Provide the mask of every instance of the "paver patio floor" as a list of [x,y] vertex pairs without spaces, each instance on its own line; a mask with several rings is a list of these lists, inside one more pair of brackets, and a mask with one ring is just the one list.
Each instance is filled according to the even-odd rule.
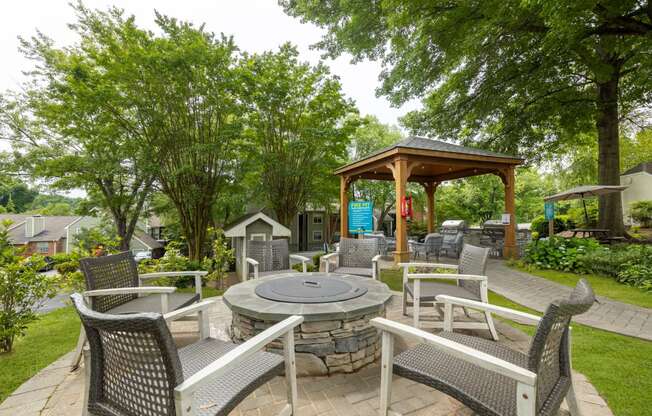
[[[298,416],[354,416],[377,415],[380,375],[378,366],[373,364],[354,374],[339,374],[327,377],[302,377],[298,379],[299,395],[299,407]],[[82,414],[83,387],[83,369],[70,373],[67,366],[70,358],[68,354],[42,371],[23,385],[0,406],[0,416],[76,416]],[[408,416],[472,415],[472,412],[453,399],[432,389],[397,376],[393,383],[392,409]],[[275,415],[286,402],[284,379],[276,378],[253,393],[232,412],[231,416],[260,416]],[[602,416],[613,415],[591,384],[580,374],[576,374],[575,380],[579,399],[585,415]],[[230,322],[230,313],[219,297],[211,311],[211,335],[220,338],[227,336],[227,329]],[[524,352],[528,347],[529,339],[525,334],[501,322],[497,322],[497,328],[500,334],[501,342]],[[194,322],[181,322],[173,324],[173,332],[180,342],[186,343],[194,337]],[[397,293],[392,299],[387,315],[389,319],[410,323],[410,318],[401,315],[401,298]],[[397,340],[396,350],[400,351],[410,345],[402,340]],[[487,331],[477,331],[478,335],[488,337]]]

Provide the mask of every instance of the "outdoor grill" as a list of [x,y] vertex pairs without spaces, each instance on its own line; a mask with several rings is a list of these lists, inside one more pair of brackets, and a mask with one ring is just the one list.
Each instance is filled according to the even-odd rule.
[[459,232],[465,232],[467,228],[467,223],[463,220],[445,220],[441,226],[441,234],[456,234]]
[[368,289],[354,281],[348,280],[335,276],[325,276],[313,275],[305,278],[293,276],[267,281],[260,284],[256,287],[255,292],[258,296],[270,300],[291,303],[327,303],[343,301],[353,299],[361,296],[367,293]]

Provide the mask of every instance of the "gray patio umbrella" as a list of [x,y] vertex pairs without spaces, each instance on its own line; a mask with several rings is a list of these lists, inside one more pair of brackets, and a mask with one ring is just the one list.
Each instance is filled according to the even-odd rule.
[[587,224],[589,220],[586,206],[584,198],[589,197],[595,197],[616,192],[621,192],[627,188],[626,186],[606,185],[587,185],[583,186],[579,186],[557,194],[543,198],[545,202],[553,202],[565,200],[581,199]]

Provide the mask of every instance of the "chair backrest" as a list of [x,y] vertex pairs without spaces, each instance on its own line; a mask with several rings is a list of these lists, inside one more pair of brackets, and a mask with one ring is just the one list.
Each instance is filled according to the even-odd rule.
[[[87,290],[94,290],[129,287],[135,287],[139,286],[137,265],[131,253],[127,251],[118,254],[100,257],[86,258],[80,260],[80,268],[85,278]],[[115,295],[96,297],[93,300],[93,309],[98,312],[104,312],[133,300],[138,296],[135,294],[127,295]]]
[[557,300],[550,304],[538,326],[530,347],[528,367],[532,371],[537,374],[537,411],[543,408],[558,408],[566,395],[570,386],[570,354],[568,342],[569,332],[569,326],[572,316],[581,314],[589,310],[595,301],[595,296],[591,287],[585,279],[581,279],[578,283],[568,299]]
[[[489,254],[489,248],[479,247],[467,244],[464,244],[459,260],[459,273],[461,274],[486,275],[486,267]],[[459,286],[469,291],[481,299],[481,284],[479,281],[469,280],[459,280]]]
[[385,236],[381,234],[368,234],[363,237],[366,239],[373,239],[377,240],[378,244],[378,253],[376,254],[380,254],[385,255],[387,252],[387,245],[388,247],[387,241]]
[[182,369],[177,350],[169,330],[161,314],[145,313],[122,315],[110,315],[96,312],[88,308],[80,294],[73,294],[71,298],[84,327],[91,351],[91,367],[88,406],[89,413],[96,415],[129,416],[172,416],[176,414],[173,389],[183,381]]
[[426,248],[426,252],[431,253],[435,252],[442,247],[443,240],[444,236],[438,233],[430,233],[426,235],[424,240],[424,244]]
[[378,254],[378,239],[361,239],[343,238],[340,242],[339,247],[340,267],[372,268],[372,258]]
[[247,241],[247,256],[259,262],[259,272],[265,272],[279,270],[286,270],[290,268],[289,261],[289,247],[287,239],[279,239],[270,241],[250,240]]

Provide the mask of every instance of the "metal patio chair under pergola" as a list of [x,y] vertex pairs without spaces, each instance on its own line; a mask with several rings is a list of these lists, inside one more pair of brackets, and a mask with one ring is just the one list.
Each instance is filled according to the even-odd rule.
[[[505,187],[505,211],[510,217],[509,223],[505,228],[505,237],[503,253],[504,257],[515,257],[518,253],[516,245],[516,231],[514,190],[515,184],[514,173],[515,167],[523,162],[521,158],[480,149],[451,144],[446,142],[420,137],[411,137],[373,153],[364,158],[339,168],[334,173],[340,177],[340,232],[342,237],[348,237],[348,191],[352,183],[360,179],[366,179],[396,181],[396,206],[400,207],[400,202],[406,194],[406,187],[408,182],[420,183],[424,188],[427,196],[427,224],[429,233],[434,232],[435,190],[440,183],[449,180],[485,174],[494,174],[500,177]],[[395,262],[406,262],[409,257],[406,218],[396,215],[396,250],[394,254]]]

